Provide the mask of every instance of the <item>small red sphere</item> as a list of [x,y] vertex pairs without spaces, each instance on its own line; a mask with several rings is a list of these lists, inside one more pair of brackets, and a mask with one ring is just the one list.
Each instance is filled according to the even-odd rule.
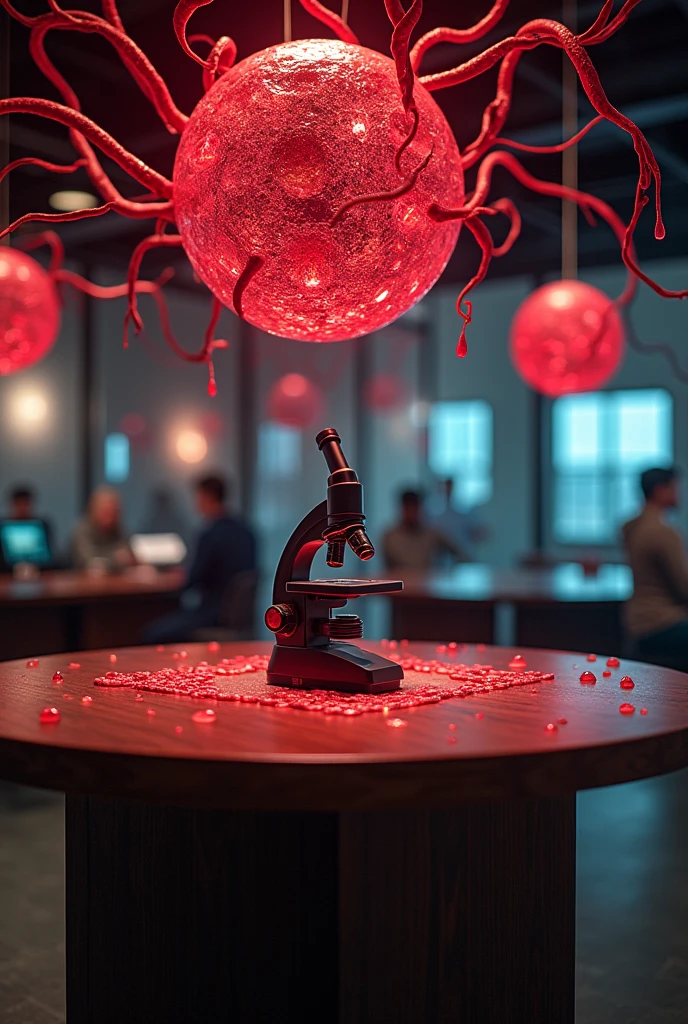
[[300,374],[290,373],[278,379],[271,388],[266,399],[267,415],[270,420],[281,425],[304,429],[312,426],[322,419],[324,408],[324,400],[320,388],[312,381]]
[[59,297],[54,283],[47,272],[33,258],[13,248],[0,248],[0,376],[9,375],[24,369],[40,361],[51,350],[59,331],[61,318]]
[[[245,319],[268,332],[305,341],[335,341],[370,333],[395,320],[423,297],[440,276],[456,244],[461,222],[435,223],[426,213],[432,202],[459,207],[465,191],[458,147],[445,117],[429,93],[417,81],[414,94],[420,116],[418,134],[401,158],[402,175],[397,172],[394,157],[412,122],[403,112],[394,62],[379,53],[337,40],[301,40],[274,46],[250,56],[225,73],[195,108],[180,140],[174,170],[174,197],[177,221],[185,249],[197,274],[226,306],[232,308],[233,290],[252,255],[265,261],[246,288],[242,303]],[[344,203],[359,196],[394,191],[432,149],[431,159],[408,194],[391,201],[378,201],[354,206],[332,226],[330,221]]]
[[538,288],[520,306],[513,321],[510,337],[511,358],[524,381],[538,392],[553,397],[569,393],[593,390],[605,384],[616,372],[622,360],[624,351],[624,335],[620,315],[609,297],[593,286],[581,281],[567,280],[550,283]]
[[402,380],[392,374],[380,373],[369,378],[364,387],[364,400],[367,407],[374,412],[387,412],[396,410],[403,406],[408,399],[408,392]]

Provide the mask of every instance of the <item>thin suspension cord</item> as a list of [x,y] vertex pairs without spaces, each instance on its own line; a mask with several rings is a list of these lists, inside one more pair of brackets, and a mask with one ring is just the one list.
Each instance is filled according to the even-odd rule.
[[284,32],[284,42],[292,42],[292,19],[291,0],[284,0],[284,14],[283,18]]
[[349,0],[342,0],[342,6],[341,17],[344,24],[348,24],[349,4]]

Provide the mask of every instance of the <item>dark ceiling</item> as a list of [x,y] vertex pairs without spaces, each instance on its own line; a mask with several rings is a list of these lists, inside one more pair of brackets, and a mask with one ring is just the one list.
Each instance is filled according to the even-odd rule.
[[[663,197],[667,237],[663,243],[654,242],[652,214],[646,211],[636,236],[640,259],[683,256],[688,252],[688,0],[643,0],[614,38],[590,51],[611,102],[637,122],[650,140],[663,172]],[[125,146],[160,171],[170,175],[176,146],[109,46],[97,37],[62,31],[48,38],[49,53],[81,97],[85,113],[102,125]],[[561,141],[561,51],[544,46],[522,58],[515,80],[514,102],[505,135],[541,145]],[[189,113],[202,94],[200,69],[182,53],[172,31],[173,0],[119,0],[125,27],[165,78],[179,107]],[[632,208],[638,165],[629,136],[616,127],[603,125],[592,130],[579,147],[579,186],[607,200],[627,220]],[[525,221],[522,237],[509,255],[493,263],[491,276],[526,272],[540,274],[560,267],[560,203],[524,191],[499,169],[494,182],[517,200]],[[241,57],[282,39],[282,0],[257,0],[240,4],[217,1],[195,13],[191,31],[233,36]],[[144,225],[112,215],[60,227],[69,255],[88,264],[108,264],[125,267],[135,242],[147,232]],[[500,26],[478,43],[464,47],[438,46],[426,56],[422,71],[438,71],[466,59],[535,17],[561,18],[561,7],[546,0],[513,0]],[[478,133],[483,108],[494,96],[496,70],[456,88],[435,93],[462,147]],[[65,128],[30,116],[11,118],[11,158],[34,155],[61,163],[74,159]],[[31,168],[13,173],[10,192],[12,218],[31,210],[48,210],[48,195],[59,187],[91,188],[82,171],[65,179]],[[60,98],[33,65],[27,49],[28,31],[12,20],[10,94]],[[388,52],[390,31],[382,0],[350,0],[350,23],[365,45]],[[462,5],[453,0],[427,0],[418,33],[440,25],[463,27],[468,8],[476,20],[488,10],[491,0]],[[579,261],[584,265],[619,262],[618,244],[607,227],[592,229],[580,218]],[[477,250],[465,232],[447,271],[447,280],[465,282],[477,265]],[[561,156],[526,156],[523,161],[536,175],[557,180],[561,173]],[[294,36],[327,35],[293,0]],[[593,22],[603,2],[579,0],[578,23],[582,29]],[[141,191],[118,167],[105,163],[122,193],[132,196]],[[44,13],[48,0],[16,0],[16,5],[27,14]],[[589,103],[580,89],[580,124],[591,117]],[[99,12],[98,2],[84,1],[76,6]],[[189,268],[179,267],[180,278],[190,280]]]

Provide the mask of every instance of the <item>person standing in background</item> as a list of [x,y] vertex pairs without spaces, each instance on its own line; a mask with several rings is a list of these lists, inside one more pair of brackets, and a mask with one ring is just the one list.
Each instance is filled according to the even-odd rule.
[[451,539],[438,532],[434,527],[424,523],[422,514],[423,508],[422,496],[419,491],[409,489],[402,492],[400,496],[400,522],[386,531],[383,537],[383,554],[387,569],[402,573],[426,572],[435,567],[441,555],[446,552],[454,561],[468,561],[464,550]]
[[231,583],[236,574],[255,571],[257,565],[256,544],[253,532],[241,519],[230,514],[227,506],[228,488],[224,479],[216,474],[199,479],[195,487],[197,508],[205,522],[189,569],[185,589],[180,596],[180,610],[150,624],[144,634],[144,642],[154,644],[185,642],[191,638],[195,630],[221,626],[222,609]]
[[640,515],[623,526],[622,533],[634,579],[634,592],[624,608],[624,625],[633,640],[637,656],[644,660],[688,672],[688,559],[683,541],[679,533],[665,521],[665,514],[679,506],[678,475],[674,468],[658,468],[643,472],[640,483],[646,501]]
[[430,504],[428,523],[439,533],[449,540],[464,553],[465,560],[476,561],[475,546],[488,539],[489,531],[480,518],[477,508],[459,508],[455,496],[455,483],[453,477],[441,481],[441,493],[439,502]]
[[77,525],[72,538],[71,553],[73,566],[78,569],[108,572],[120,570],[135,563],[122,522],[121,505],[118,493],[110,487],[104,486],[95,490],[90,498],[86,514]]

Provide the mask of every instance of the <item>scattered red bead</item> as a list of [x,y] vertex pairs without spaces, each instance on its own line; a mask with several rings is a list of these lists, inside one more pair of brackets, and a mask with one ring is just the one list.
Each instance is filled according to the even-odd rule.
[[26,667],[31,669],[39,666],[39,660],[37,659],[31,659],[26,662]]
[[580,675],[579,680],[581,684],[586,685],[592,685],[596,684],[596,676],[590,671],[586,670]]
[[407,726],[408,722],[405,720],[397,718],[393,718],[386,721],[387,725],[394,728],[402,728]]
[[117,662],[117,655],[113,653],[112,652],[109,656],[109,660],[112,664]]
[[482,713],[476,713],[475,716],[476,719],[480,719],[479,720],[484,718],[484,714]]
[[204,709],[206,710],[194,712],[191,719],[196,723],[201,724],[213,724],[216,720],[216,713],[211,709]]
[[619,708],[620,713],[628,715],[635,713],[635,708],[632,704],[628,703],[622,703]]
[[562,717],[558,719],[558,723],[561,725],[563,725],[567,724],[567,719],[563,717]]
[[588,654],[586,658],[587,662],[596,662],[597,658],[598,657],[594,654]]
[[156,651],[159,652],[163,652],[165,649],[164,645],[159,645],[157,646],[156,647]]
[[452,723],[448,725],[449,730],[456,730],[456,725]]
[[628,690],[634,688],[635,684],[633,680],[630,676],[625,676],[621,678],[619,686],[623,689],[627,689]]
[[68,666],[70,670],[77,670],[81,668],[81,667],[80,663],[72,662],[70,662]]
[[67,694],[62,694],[62,699],[65,700],[69,701],[73,700],[73,697],[71,695]]
[[39,718],[40,723],[45,724],[55,724],[59,722],[61,718],[60,712],[54,707],[44,708],[40,713]]
[[612,668],[619,667],[620,663],[619,659],[615,657],[609,657],[606,662],[607,667]]
[[180,726],[176,726],[174,731],[175,731],[176,734],[180,734],[183,732],[183,728]]
[[142,702],[143,700],[144,699],[142,694],[136,694],[134,699],[137,701]]
[[550,733],[558,731],[558,728],[556,724],[552,723],[548,723],[545,728],[547,732],[551,732]]
[[486,644],[482,643],[480,643],[476,645],[476,651],[480,652],[484,652],[486,649]]
[[219,643],[215,641],[212,641],[207,644],[207,650],[214,653],[219,651],[220,647]]
[[81,703],[84,704],[89,704],[91,703],[93,699],[92,697],[88,695],[84,695],[81,699]]
[[527,664],[525,658],[518,654],[513,657],[509,663],[509,669],[516,670],[525,668]]
[[61,684],[64,680],[63,675],[57,670],[52,677],[52,683],[56,685]]
[[640,714],[643,715],[647,715],[648,713],[648,709],[644,708],[641,708],[640,710]]
[[604,670],[602,674],[605,678],[611,677],[612,673],[608,670]]
[[148,708],[147,710],[147,714],[150,716],[155,716],[156,714],[155,710],[151,708]]

